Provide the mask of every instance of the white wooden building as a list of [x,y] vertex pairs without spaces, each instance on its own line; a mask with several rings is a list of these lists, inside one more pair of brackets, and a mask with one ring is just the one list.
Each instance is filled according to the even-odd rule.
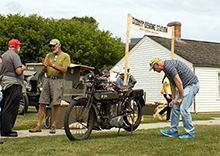
[[[175,39],[175,50],[174,59],[177,59],[183,62],[193,70],[198,77],[200,85],[200,90],[195,99],[195,101],[191,108],[190,112],[209,112],[220,111],[220,43],[207,42],[201,41],[190,40],[182,39],[180,37]],[[144,36],[144,37],[139,39],[139,40],[130,50],[128,56],[128,66],[130,69],[130,71],[137,81],[135,88],[144,89],[146,100],[145,102],[165,101],[164,97],[161,95],[160,91],[162,87],[162,83],[161,82],[164,75],[164,72],[158,73],[153,71],[149,71],[149,64],[150,60],[154,57],[158,57],[164,60],[171,59],[171,41],[172,40],[153,36]],[[118,66],[122,70],[125,64],[125,59],[123,58],[114,66]]]

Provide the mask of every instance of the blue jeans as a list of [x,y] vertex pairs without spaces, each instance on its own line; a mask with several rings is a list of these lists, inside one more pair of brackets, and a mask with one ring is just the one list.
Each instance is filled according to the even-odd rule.
[[[170,130],[173,132],[178,132],[179,118],[181,113],[182,116],[183,126],[186,132],[186,133],[191,134],[195,134],[194,129],[192,122],[191,113],[190,115],[189,109],[191,106],[193,102],[195,97],[199,90],[199,82],[198,82],[195,84],[190,85],[185,88],[184,87],[183,93],[184,95],[182,103],[180,105],[174,104],[172,110],[171,121],[171,125]],[[175,101],[179,98],[179,94],[177,94],[175,100]]]

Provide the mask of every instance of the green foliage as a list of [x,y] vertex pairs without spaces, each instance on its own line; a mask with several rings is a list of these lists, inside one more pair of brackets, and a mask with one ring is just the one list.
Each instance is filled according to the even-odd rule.
[[14,15],[10,14],[6,16],[0,14],[0,51],[7,51],[7,44],[10,39],[15,38],[19,39],[22,43],[22,48],[19,54],[21,58],[23,63],[34,62],[40,62],[50,50],[48,46],[49,41],[54,38],[58,38],[61,42],[62,46],[62,50],[70,55],[72,63],[81,64],[95,67],[99,73],[104,69],[109,69],[123,57],[124,53],[124,47],[121,38],[112,37],[113,34],[109,31],[104,31],[99,30],[98,25],[99,23],[92,17],[85,16],[81,18],[77,17],[73,17],[72,19],[64,19],[44,18],[35,14],[30,15],[27,17],[19,13]]

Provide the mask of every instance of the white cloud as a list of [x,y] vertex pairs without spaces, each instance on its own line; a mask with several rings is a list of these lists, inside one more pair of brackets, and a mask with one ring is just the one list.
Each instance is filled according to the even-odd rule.
[[5,6],[10,12],[15,13],[20,12],[22,8],[21,9],[21,4],[17,2],[13,1],[8,2]]
[[[40,0],[36,1],[26,0],[19,0],[19,2],[12,1],[8,2],[5,0],[1,0],[0,7],[1,8],[0,13],[4,14],[20,12],[27,15],[35,13],[44,17],[63,18],[71,18],[75,16],[81,17],[84,16],[92,16],[100,23],[99,28],[102,30],[109,30],[116,36],[121,37],[124,41],[126,36],[127,14],[129,13],[133,16],[140,19],[161,25],[165,25],[170,22],[177,21],[182,22],[182,38],[195,39],[200,40],[215,41],[220,42],[220,22],[219,18],[220,12],[220,1],[218,0],[171,0],[137,0],[133,1],[127,0],[66,0],[59,1],[49,0]],[[144,34],[131,30],[130,37],[142,37]],[[4,7],[7,5],[9,7]]]

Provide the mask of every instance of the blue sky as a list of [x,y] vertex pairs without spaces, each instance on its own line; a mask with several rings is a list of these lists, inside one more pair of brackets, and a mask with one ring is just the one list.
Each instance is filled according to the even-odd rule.
[[[133,1],[129,0],[58,0],[39,0],[35,1],[29,0],[21,0],[17,1],[13,0],[1,0],[0,7],[0,14],[14,14],[19,12],[27,16],[34,13],[46,17],[59,19],[62,18],[71,18],[75,16],[79,17],[88,16],[93,16],[98,21],[100,30],[110,30],[113,34],[113,36],[121,37],[124,42],[126,38],[127,14],[129,13],[133,16],[142,20],[153,23],[165,26],[170,22],[178,21],[182,23],[182,38],[187,39],[207,41],[216,42],[220,42],[220,1],[218,0],[144,0],[137,0]],[[135,37],[141,37],[146,34],[132,30],[130,32],[130,38]]]

